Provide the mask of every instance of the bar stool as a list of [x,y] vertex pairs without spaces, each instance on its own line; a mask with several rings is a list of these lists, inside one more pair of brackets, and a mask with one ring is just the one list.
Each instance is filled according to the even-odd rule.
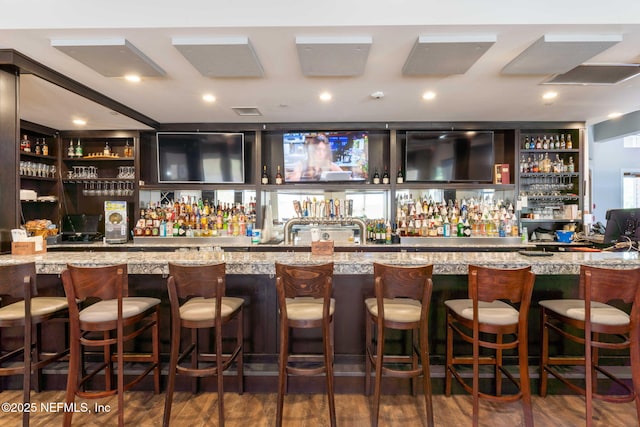
[[[510,402],[522,399],[525,426],[533,427],[533,418],[528,367],[528,345],[527,334],[528,316],[535,276],[530,267],[515,269],[499,269],[469,265],[469,299],[450,300],[445,301],[447,316],[447,337],[445,383],[445,394],[450,397],[452,374],[467,392],[471,393],[473,398],[473,425],[477,427],[479,419],[479,398],[485,398],[489,400]],[[479,368],[481,364],[494,365],[496,394],[480,392],[479,383]],[[520,377],[519,381],[503,367],[503,350],[517,348]],[[454,331],[464,341],[473,345],[472,356],[455,356],[453,346]],[[455,366],[464,364],[473,364],[473,378],[471,387],[463,379]],[[519,388],[518,393],[502,396],[502,373]],[[495,350],[495,356],[480,356],[480,347]],[[495,335],[495,341],[489,341],[479,334],[488,334]],[[513,337],[505,343],[505,335]],[[519,304],[519,310],[515,308],[512,304]]]
[[[379,409],[382,376],[412,378],[412,389],[415,396],[417,377],[422,375],[428,425],[434,426],[433,414],[428,339],[428,317],[432,288],[432,275],[433,265],[410,267],[394,266],[374,263],[375,297],[366,299],[365,304],[367,311],[365,316],[366,332],[366,358],[365,391],[368,396],[370,391],[372,364],[375,368],[375,380],[374,407],[371,422],[372,426],[378,426]],[[384,355],[385,328],[411,331],[412,343],[411,355]],[[376,325],[375,352],[372,338],[372,325]],[[409,364],[409,368],[401,369],[395,366],[400,363]]]
[[[153,371],[155,394],[160,392],[159,322],[158,311],[160,300],[156,298],[128,296],[128,280],[126,264],[101,267],[81,267],[70,265],[62,272],[62,280],[69,305],[70,358],[66,394],[66,402],[68,406],[75,401],[75,395],[84,398],[102,398],[118,394],[118,426],[124,426],[124,391],[132,387]],[[152,336],[152,354],[125,354],[123,345],[150,329]],[[85,375],[83,352],[84,347],[102,347],[104,362],[91,372]],[[126,384],[124,380],[124,362],[146,362],[150,365],[141,373]],[[85,383],[104,369],[105,375],[105,391],[84,391]],[[65,411],[63,422],[64,426],[71,426],[73,411]],[[113,362],[115,358],[117,369],[117,381],[116,388],[112,387]],[[81,309],[76,306],[75,301],[81,301],[85,303]],[[111,350],[112,345],[116,345],[116,355]]]
[[[541,300],[542,342],[540,392],[541,396],[546,396],[549,373],[578,393],[585,396],[586,404],[586,426],[592,426],[593,397],[608,402],[622,403],[635,401],[639,421],[640,417],[640,327],[640,268],[632,269],[619,269],[601,268],[582,265],[580,270],[579,293],[580,299]],[[604,367],[599,364],[600,350],[629,350],[633,386],[630,387]],[[561,337],[584,346],[584,356],[549,356],[549,330],[558,333]],[[598,392],[598,372],[626,390],[626,394],[607,395]],[[579,365],[585,367],[584,383],[570,380],[554,367],[561,365]],[[630,315],[610,303],[618,301],[631,305]]]
[[[223,371],[230,367],[232,361],[237,360],[237,377],[239,394],[243,394],[243,299],[225,296],[225,263],[208,265],[190,266],[169,263],[168,291],[171,308],[171,349],[167,391],[165,403],[163,426],[169,426],[173,394],[175,387],[176,373],[189,376],[196,380],[200,377],[217,376],[218,408],[218,426],[224,426],[223,383]],[[233,320],[237,321],[235,349],[229,354],[222,354],[223,346],[222,327]],[[198,330],[204,328],[215,330],[215,354],[204,353],[199,349]],[[191,329],[191,343],[181,354],[181,328]],[[181,366],[180,362],[189,356],[191,355],[190,366]],[[200,367],[200,362],[213,361],[213,366]]]
[[[333,379],[333,363],[334,331],[333,316],[336,302],[331,298],[332,290],[333,263],[298,266],[276,263],[276,285],[279,309],[280,329],[279,333],[280,345],[277,418],[276,423],[278,427],[282,426],[284,395],[287,390],[288,375],[317,375],[325,372],[326,377],[331,426],[335,427],[336,421]],[[289,347],[289,328],[321,328],[322,332],[323,349],[322,362],[319,366],[298,366],[295,363],[297,359],[306,362],[317,360],[318,355],[310,355],[290,354]]]
[[[5,354],[0,357],[0,366],[6,362],[19,360],[18,356],[22,353],[22,363],[17,362],[4,367],[0,367],[0,376],[23,375],[23,403],[28,404],[30,400],[31,382],[31,375],[35,370],[37,377],[35,389],[39,391],[41,379],[41,372],[43,367],[65,356],[69,350],[65,349],[59,352],[43,354],[41,347],[41,325],[53,319],[65,319],[68,315],[66,297],[37,297],[35,262],[28,263],[0,266],[0,295],[10,298],[0,298],[0,303],[10,299],[19,300],[0,307],[0,328],[23,328],[23,339],[22,346]],[[23,414],[23,426],[29,426],[29,412],[25,410]],[[35,325],[35,334],[33,329]]]

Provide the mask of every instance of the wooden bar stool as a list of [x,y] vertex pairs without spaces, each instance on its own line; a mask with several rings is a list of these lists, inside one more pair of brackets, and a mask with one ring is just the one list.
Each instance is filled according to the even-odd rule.
[[[124,392],[132,387],[153,371],[155,394],[160,392],[159,322],[158,315],[160,300],[156,298],[128,296],[128,280],[126,263],[104,267],[81,267],[70,265],[62,272],[62,279],[69,307],[70,351],[70,358],[66,394],[66,401],[68,405],[75,401],[75,395],[84,398],[102,398],[118,394],[118,426],[124,426]],[[123,345],[150,329],[152,336],[152,354],[125,354]],[[85,375],[83,355],[84,347],[101,347],[103,352],[103,363],[91,372]],[[140,374],[125,384],[124,377],[124,362],[146,362],[150,365]],[[105,375],[105,390],[97,391],[84,391],[85,383],[104,369]],[[71,426],[73,411],[66,411],[64,415],[63,426]],[[115,388],[112,387],[113,363],[115,359],[117,368],[117,383]],[[82,308],[76,306],[75,301],[83,301]],[[116,355],[110,348],[116,345]]]
[[[56,319],[65,319],[68,315],[66,297],[38,297],[37,292],[35,263],[29,263],[0,266],[0,297],[0,304],[8,300],[15,301],[0,307],[0,328],[23,328],[23,345],[0,356],[0,376],[23,375],[23,403],[28,404],[30,400],[30,393],[32,386],[32,380],[31,375],[35,372],[37,377],[35,388],[39,390],[42,367],[60,359],[68,353],[68,349],[53,353],[42,353],[41,344],[41,326],[46,322]],[[23,426],[29,426],[29,412],[25,410],[23,414]],[[14,362],[5,366],[1,366],[9,361]]]
[[[243,394],[243,299],[224,296],[226,292],[225,270],[226,266],[222,263],[209,265],[189,266],[169,263],[168,293],[171,306],[171,350],[167,392],[165,403],[163,426],[169,426],[172,401],[175,384],[176,374],[189,376],[196,380],[200,377],[217,376],[218,410],[218,426],[224,426],[224,408],[223,373],[233,362],[237,360],[237,377],[239,394]],[[235,319],[236,323],[236,346],[230,354],[223,354],[222,327]],[[204,328],[215,331],[214,354],[205,353],[199,348],[198,330]],[[191,329],[191,343],[181,354],[181,328]],[[181,366],[180,362],[190,356],[190,366]],[[201,366],[200,362],[214,362],[213,365]]]
[[[580,299],[541,300],[542,342],[540,392],[541,396],[546,396],[549,373],[578,393],[585,396],[586,404],[586,426],[592,426],[593,398],[608,402],[623,403],[635,401],[639,421],[640,416],[640,269],[619,269],[601,268],[582,265],[580,270],[579,293]],[[632,377],[632,387],[627,384],[599,363],[601,354],[599,350],[626,350],[630,350],[630,361]],[[567,355],[549,356],[549,333],[550,329],[566,339],[584,346],[584,355]],[[570,380],[555,367],[562,365],[585,366],[584,382]],[[604,394],[598,390],[598,373],[622,387],[626,394]],[[621,309],[622,303],[628,305],[629,314]]]
[[[485,398],[489,400],[510,402],[522,399],[525,426],[533,427],[533,419],[528,364],[528,343],[527,336],[528,316],[535,276],[530,267],[515,269],[498,269],[469,265],[469,299],[450,300],[445,301],[447,316],[447,337],[445,383],[445,394],[450,397],[451,391],[452,374],[466,390],[473,395],[473,425],[477,427],[479,420],[479,398]],[[495,394],[481,392],[479,386],[480,364],[494,366],[495,376]],[[504,350],[517,348],[520,377],[519,381],[507,370],[503,367],[503,354]],[[454,331],[464,341],[473,345],[472,356],[455,356],[453,345]],[[471,387],[463,379],[455,366],[473,364],[473,378]],[[502,395],[502,373],[520,389],[516,394]],[[480,347],[495,350],[495,356],[480,356]],[[479,335],[495,335],[495,341],[491,341]],[[505,336],[513,338],[505,342]],[[519,304],[519,310],[512,305]]]
[[[428,317],[432,288],[432,265],[412,267],[401,267],[374,263],[375,297],[366,299],[366,360],[365,387],[366,395],[370,394],[370,379],[373,365],[375,369],[374,407],[371,422],[372,426],[377,426],[378,423],[382,376],[412,378],[412,391],[416,393],[416,378],[422,374],[428,426],[434,426],[433,414],[428,339]],[[411,355],[384,355],[385,328],[411,331],[412,343]],[[375,350],[372,338],[372,325],[376,325]],[[408,368],[401,369],[397,364],[409,364]]]
[[[325,372],[326,377],[330,416],[330,423],[332,427],[336,425],[333,379],[334,335],[333,316],[336,302],[331,298],[332,290],[333,263],[298,266],[276,263],[276,285],[279,309],[280,333],[279,375],[277,416],[276,425],[280,427],[282,424],[284,397],[287,390],[288,375],[317,375]],[[319,366],[297,366],[296,360],[306,362],[315,361],[318,355],[310,355],[290,354],[289,347],[289,328],[321,328],[322,332],[323,349],[322,362]]]

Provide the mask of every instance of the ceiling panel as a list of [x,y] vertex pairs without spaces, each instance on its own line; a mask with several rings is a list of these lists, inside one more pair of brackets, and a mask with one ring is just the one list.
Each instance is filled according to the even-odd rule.
[[439,75],[464,74],[496,41],[496,35],[472,36],[420,36],[414,45],[402,69],[404,75]]
[[304,75],[310,77],[319,77],[358,76],[363,74],[372,42],[372,37],[296,37],[296,45],[301,68]]
[[164,70],[133,45],[124,38],[110,38],[108,39],[64,40],[51,40],[51,46],[61,51],[106,77],[122,77],[129,74],[134,74],[145,77],[161,77],[165,75]]
[[204,76],[222,78],[263,77],[264,70],[250,41],[247,37],[222,37],[218,38],[172,38],[172,43],[189,62]]
[[618,43],[622,41],[622,35],[555,35],[547,34],[540,38],[509,63],[502,70],[502,74],[558,74],[565,73],[590,59]]

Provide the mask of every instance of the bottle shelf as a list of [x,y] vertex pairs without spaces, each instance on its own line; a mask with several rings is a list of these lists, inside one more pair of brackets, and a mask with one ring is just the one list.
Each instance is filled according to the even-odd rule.
[[58,158],[57,157],[49,155],[35,154],[37,153],[30,152],[20,151],[20,155],[21,157],[25,157],[42,160],[49,160],[54,161]]

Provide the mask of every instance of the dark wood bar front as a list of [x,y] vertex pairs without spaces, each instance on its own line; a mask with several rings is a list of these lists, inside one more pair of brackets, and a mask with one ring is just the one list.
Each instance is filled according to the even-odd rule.
[[[445,346],[445,321],[444,300],[467,297],[467,266],[473,264],[504,268],[531,265],[536,277],[529,323],[530,366],[536,366],[540,352],[540,314],[537,302],[544,299],[577,297],[579,265],[584,264],[622,268],[638,267],[640,263],[637,254],[617,253],[557,253],[549,257],[528,258],[515,252],[379,253],[336,253],[332,256],[313,256],[309,253],[188,251],[184,252],[51,252],[36,256],[0,256],[0,264],[22,262],[35,260],[38,272],[38,285],[42,295],[64,295],[59,275],[68,263],[86,266],[108,265],[123,262],[128,263],[130,295],[161,298],[161,349],[165,376],[170,342],[169,304],[166,285],[169,261],[188,264],[227,263],[227,295],[245,299],[244,335],[245,339],[245,390],[249,392],[276,391],[278,358],[277,309],[274,263],[278,260],[294,264],[322,263],[331,260],[335,263],[333,295],[336,300],[335,322],[336,392],[364,392],[365,298],[373,296],[373,262],[403,265],[434,264],[434,284],[429,322],[431,362],[435,394],[444,392],[439,382],[443,377]],[[45,371],[45,388],[63,389],[67,366],[62,362],[57,368]],[[290,386],[291,391],[313,392],[325,390],[323,377],[302,380],[292,379]],[[296,341],[302,350],[320,350],[321,338],[318,334],[297,335]],[[61,345],[64,335],[64,325],[55,325],[55,330],[45,332],[45,346]],[[389,335],[390,351],[409,345],[402,336]],[[204,390],[215,390],[214,381],[203,381]],[[408,391],[408,384],[398,380],[398,392]],[[234,390],[234,382],[230,376],[227,390]],[[187,388],[188,382],[177,382],[177,388]],[[532,379],[537,380],[537,368],[532,368]],[[3,336],[3,345],[11,344]],[[150,337],[142,346],[150,346]],[[152,384],[142,383],[145,389]]]

